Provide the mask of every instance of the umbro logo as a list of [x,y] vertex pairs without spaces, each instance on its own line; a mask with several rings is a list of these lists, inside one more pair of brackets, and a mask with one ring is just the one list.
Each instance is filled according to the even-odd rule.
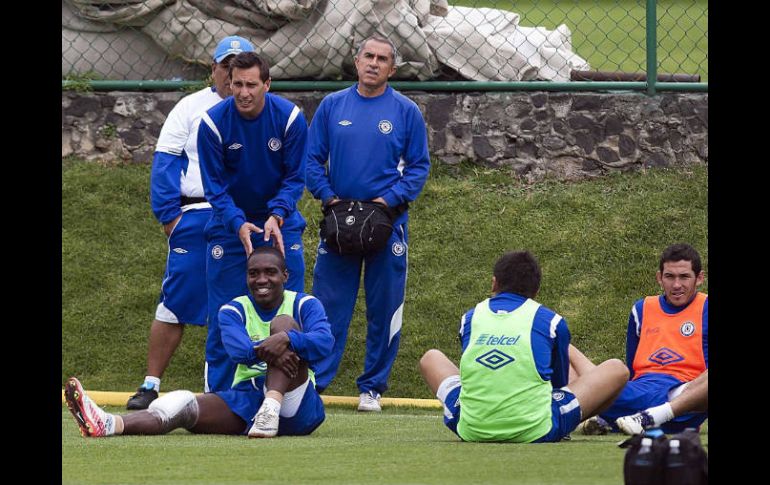
[[178,254],[184,254],[188,253],[188,251],[182,248],[176,247],[178,248],[174,248],[173,251]]
[[299,250],[301,246],[300,245],[299,243],[295,243],[289,248],[292,250]]
[[342,126],[348,126],[352,125],[352,122],[348,120],[343,120],[338,123],[338,124]]
[[242,147],[242,145],[238,143],[234,143],[227,148],[231,150],[236,150]]
[[496,349],[494,349],[477,358],[475,361],[492,370],[496,370],[515,361],[516,359]]
[[651,354],[648,360],[659,365],[663,366],[682,361],[684,360],[684,357],[672,350],[666,347],[662,347]]

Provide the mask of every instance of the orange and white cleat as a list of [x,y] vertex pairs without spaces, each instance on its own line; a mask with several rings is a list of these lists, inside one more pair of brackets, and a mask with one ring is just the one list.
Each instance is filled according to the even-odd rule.
[[114,430],[114,416],[105,412],[88,397],[78,379],[74,377],[70,377],[65,384],[65,398],[67,406],[80,428],[80,432],[83,437],[101,437],[112,433],[108,431]]

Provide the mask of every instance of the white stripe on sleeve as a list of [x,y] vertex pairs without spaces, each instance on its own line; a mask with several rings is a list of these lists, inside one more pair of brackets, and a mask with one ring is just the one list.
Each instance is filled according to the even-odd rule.
[[245,322],[245,318],[241,312],[238,308],[228,304],[224,305],[220,307],[220,312],[223,311],[231,311],[237,314],[242,322]]
[[558,324],[562,319],[562,318],[559,314],[555,314],[550,323],[550,333],[549,333],[551,338],[555,338],[556,336],[556,328]]
[[212,131],[216,135],[219,142],[222,143],[222,137],[213,121],[209,116],[207,112],[203,114],[201,118],[201,122],[205,123]]
[[639,336],[640,334],[640,323],[635,304],[633,307],[632,305],[632,314],[635,324],[636,331],[636,335]]
[[293,122],[298,116],[300,112],[300,109],[296,106],[295,105],[290,115],[285,128],[284,136],[285,136]]
[[306,295],[300,299],[297,309],[298,322],[297,322],[299,325],[301,330],[303,330],[302,318],[301,309],[304,303],[309,300],[315,298],[311,295]]

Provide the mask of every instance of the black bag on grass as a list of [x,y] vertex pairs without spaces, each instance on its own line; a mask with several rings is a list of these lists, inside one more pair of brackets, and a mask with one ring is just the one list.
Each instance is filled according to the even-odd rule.
[[704,485],[708,483],[708,463],[707,454],[702,446],[699,433],[693,429],[686,430],[669,438],[669,445],[664,476],[664,484],[669,485],[673,484],[682,485]]
[[625,485],[663,485],[663,472],[668,446],[667,438],[659,429],[656,433],[646,433],[634,435],[618,445],[622,448],[627,448],[624,460],[623,472]]
[[642,434],[634,435],[618,445],[622,448],[627,448],[624,460],[624,485],[708,485],[708,468],[707,455],[701,444],[699,433],[695,430],[689,429],[668,438],[659,430],[650,430]]

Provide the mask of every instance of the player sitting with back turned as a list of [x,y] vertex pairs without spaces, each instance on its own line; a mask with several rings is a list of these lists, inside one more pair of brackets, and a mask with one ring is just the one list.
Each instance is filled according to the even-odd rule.
[[219,315],[223,344],[230,358],[239,364],[230,390],[195,395],[187,390],[173,391],[153,401],[147,409],[121,416],[106,413],[89,398],[76,377],[69,378],[64,388],[67,406],[77,422],[84,437],[96,437],[116,435],[151,435],[164,434],[178,428],[184,428],[194,433],[227,434],[266,438],[278,435],[308,435],[326,419],[321,396],[316,392],[311,367],[331,351],[334,342],[322,304],[312,295],[283,290],[288,277],[284,257],[278,249],[268,246],[256,247],[248,259],[247,281],[251,294],[239,297],[222,306]]
[[495,264],[492,281],[493,297],[483,301],[462,317],[459,331],[462,349],[459,368],[440,351],[433,349],[425,353],[420,362],[420,369],[428,386],[443,404],[445,425],[465,442],[500,441],[523,443],[555,442],[565,437],[585,418],[596,414],[608,406],[620,392],[628,377],[628,371],[619,359],[608,359],[575,380],[569,380],[572,361],[586,359],[570,342],[570,333],[565,320],[558,314],[533,300],[540,288],[541,273],[538,263],[528,251],[505,253]]

